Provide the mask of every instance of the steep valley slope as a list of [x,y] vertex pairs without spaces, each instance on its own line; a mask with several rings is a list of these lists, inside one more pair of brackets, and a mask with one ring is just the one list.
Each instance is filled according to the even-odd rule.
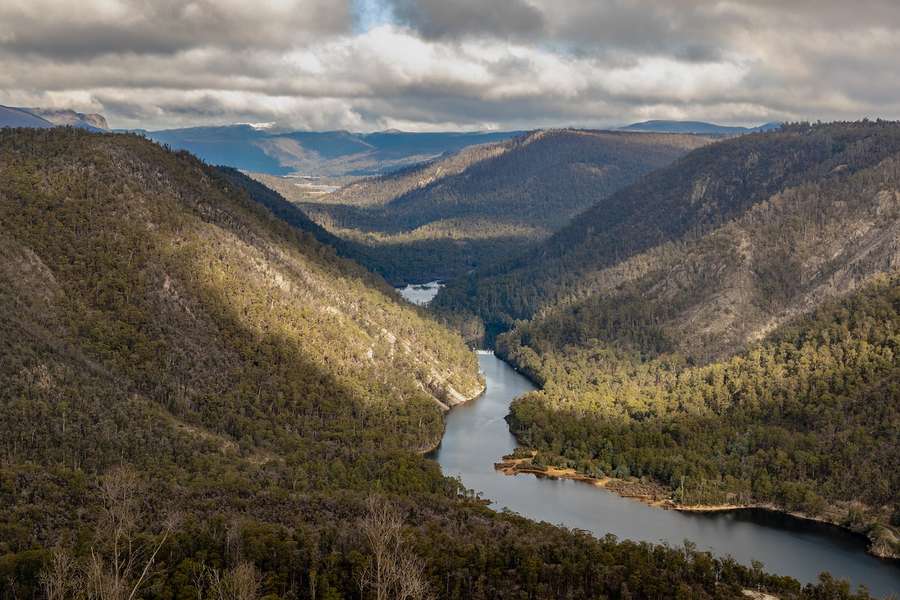
[[691,150],[709,143],[711,139],[699,136],[571,130],[536,131],[506,142],[473,146],[437,160],[378,177],[366,178],[313,198],[301,195],[291,197],[311,218],[334,234],[368,248],[366,265],[395,283],[417,282],[458,277],[479,266],[494,263],[519,253],[563,227],[573,215]]
[[765,505],[823,518],[869,534],[876,553],[896,556],[900,550],[900,386],[900,295],[900,124],[863,122],[795,126],[721,142],[698,150],[593,207],[505,273],[477,274],[441,293],[435,301],[439,310],[465,309],[498,329],[512,328],[497,338],[497,351],[544,387],[513,405],[510,421],[522,444],[538,451],[536,462],[574,468],[594,476],[648,477],[669,488],[673,501],[686,505]]
[[[443,408],[482,390],[475,357],[462,341],[416,308],[400,303],[386,284],[302,230],[279,219],[251,198],[239,176],[208,167],[186,152],[171,152],[138,136],[61,129],[0,130],[0,507],[0,598],[35,598],[45,593],[47,565],[59,565],[66,591],[105,577],[113,567],[129,587],[137,576],[130,552],[160,546],[137,597],[156,600],[199,597],[201,579],[211,573],[229,586],[249,563],[258,575],[252,590],[268,598],[366,598],[365,575],[374,558],[362,526],[369,505],[388,502],[401,520],[393,535],[414,557],[405,562],[439,597],[453,599],[622,597],[657,598],[676,590],[683,597],[725,600],[750,587],[788,598],[820,598],[842,586],[830,580],[809,587],[688,548],[678,549],[604,539],[495,512],[420,453],[440,440]],[[65,557],[94,569],[75,569]],[[112,560],[129,552],[125,567]],[[842,591],[839,598],[865,598]]]
[[[875,167],[898,152],[895,124],[879,122],[787,127],[775,132],[733,138],[700,148],[590,207],[569,224],[541,244],[501,264],[490,265],[452,283],[435,300],[434,307],[443,312],[473,315],[492,333],[509,329],[516,320],[528,319],[547,307],[592,295],[594,288],[602,294],[604,273],[613,266],[626,267],[628,259],[652,250],[664,254],[666,245],[699,238],[746,213],[755,206],[787,190],[802,190],[803,185],[839,183],[858,171]],[[796,218],[815,219],[815,215],[805,214]],[[807,212],[818,210],[807,203]]]

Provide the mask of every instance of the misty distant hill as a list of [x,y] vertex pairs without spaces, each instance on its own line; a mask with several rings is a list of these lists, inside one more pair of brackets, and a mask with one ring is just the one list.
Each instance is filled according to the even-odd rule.
[[700,134],[705,135],[739,135],[762,131],[771,131],[780,127],[781,123],[769,123],[755,127],[725,126],[707,122],[695,121],[651,120],[624,126],[621,130],[632,131],[663,133]]
[[0,106],[0,127],[50,128],[56,126],[71,126],[96,132],[108,130],[106,119],[101,114],[91,114],[79,113],[72,110],[62,109],[26,108]]
[[235,125],[219,127],[199,127],[149,132],[141,132],[150,139],[175,149],[187,150],[210,164],[230,166],[244,170],[255,171],[277,175],[286,175],[294,169],[282,165],[279,160],[269,154],[263,147],[267,136],[265,132],[248,125]]
[[108,123],[103,115],[95,113],[82,113],[67,109],[26,108],[27,111],[58,126],[71,126],[92,131],[105,131],[109,129]]
[[316,131],[275,132],[247,125],[216,126],[143,132],[148,138],[176,149],[187,150],[209,163],[272,175],[284,175],[292,173],[321,176],[361,176],[376,175],[436,158],[472,145],[504,141],[515,136],[520,132],[463,132],[417,133],[394,131],[370,133],[356,133],[345,131]]
[[19,127],[40,128],[47,128],[54,127],[52,123],[23,109],[11,107],[0,106],[0,128],[15,128]]

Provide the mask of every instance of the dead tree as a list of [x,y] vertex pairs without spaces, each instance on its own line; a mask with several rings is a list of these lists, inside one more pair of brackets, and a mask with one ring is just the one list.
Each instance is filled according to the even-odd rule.
[[81,588],[77,563],[67,549],[60,547],[56,547],[51,551],[50,560],[40,574],[40,581],[46,600],[68,600],[76,595],[77,590]]
[[207,576],[212,600],[257,600],[262,583],[262,578],[254,565],[248,562],[242,562],[223,574],[217,570],[209,570]]
[[170,535],[175,525],[175,519],[171,517],[164,523],[161,535],[155,544],[144,544],[137,538],[143,515],[138,497],[138,480],[136,474],[130,469],[122,467],[112,470],[102,477],[100,487],[102,510],[95,543],[92,547],[84,569],[85,589],[87,600],[133,600],[146,582],[158,554]]
[[367,502],[367,512],[358,525],[366,538],[373,556],[360,575],[360,585],[363,590],[369,589],[374,592],[376,600],[429,600],[432,596],[424,571],[424,565],[411,551],[404,542],[402,534],[403,518],[393,505],[384,499],[373,496]]

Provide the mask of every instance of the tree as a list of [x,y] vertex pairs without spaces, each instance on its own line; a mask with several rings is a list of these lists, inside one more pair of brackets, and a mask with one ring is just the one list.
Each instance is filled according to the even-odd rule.
[[360,588],[373,590],[377,600],[427,600],[433,597],[430,587],[424,574],[424,566],[421,560],[411,552],[405,544],[402,536],[403,518],[392,504],[383,498],[372,496],[367,500],[367,512],[360,522],[360,528],[367,540],[372,554],[371,562],[365,567],[360,576]]
[[100,487],[102,511],[97,531],[97,538],[84,568],[85,590],[88,600],[133,600],[146,581],[158,553],[165,543],[174,528],[177,520],[173,517],[168,518],[164,524],[161,536],[155,544],[144,544],[138,537],[138,527],[144,516],[137,498],[138,486],[137,476],[130,468],[119,467],[102,476]]
[[243,561],[223,574],[220,570],[204,568],[197,586],[199,591],[207,586],[212,600],[257,600],[262,583],[262,578],[259,572],[252,563]]
[[67,549],[60,547],[56,547],[51,552],[49,562],[42,571],[40,575],[40,583],[47,600],[66,600],[74,595],[73,591],[80,588],[79,582],[80,578],[75,560]]

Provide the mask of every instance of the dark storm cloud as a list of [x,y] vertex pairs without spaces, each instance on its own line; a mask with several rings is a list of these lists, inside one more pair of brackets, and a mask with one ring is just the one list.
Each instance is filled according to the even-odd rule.
[[690,60],[704,60],[717,55],[716,44],[726,37],[728,28],[743,24],[740,16],[724,14],[710,2],[597,0],[512,0],[503,2],[427,0],[391,0],[395,13],[401,21],[428,37],[452,37],[461,38],[490,35],[501,37],[511,37],[561,46],[577,53],[582,51],[633,52],[666,52]]
[[470,35],[509,36],[524,36],[541,33],[545,26],[543,13],[525,0],[507,0],[500,2],[487,2],[483,0],[458,0],[451,2],[444,0],[394,0],[392,4],[395,14],[400,22],[409,25],[427,37],[437,37]]
[[74,2],[47,0],[34,0],[26,4],[13,1],[0,5],[0,47],[16,52],[41,54],[60,60],[80,60],[101,54],[171,54],[193,48],[214,45],[238,49],[250,47],[288,47],[304,38],[346,32],[352,24],[349,6],[345,3],[326,0],[303,0],[296,2],[240,2],[233,0],[194,0],[187,2],[176,0],[127,0]]
[[66,107],[105,112],[115,126],[167,127],[210,123],[276,121],[288,127],[367,129],[395,127],[414,129],[467,128],[527,128],[548,125],[607,125],[648,118],[698,119],[747,124],[779,119],[816,118],[900,117],[900,10],[895,0],[721,0],[502,0],[193,0],[81,0],[1,0],[0,5],[0,104]]

